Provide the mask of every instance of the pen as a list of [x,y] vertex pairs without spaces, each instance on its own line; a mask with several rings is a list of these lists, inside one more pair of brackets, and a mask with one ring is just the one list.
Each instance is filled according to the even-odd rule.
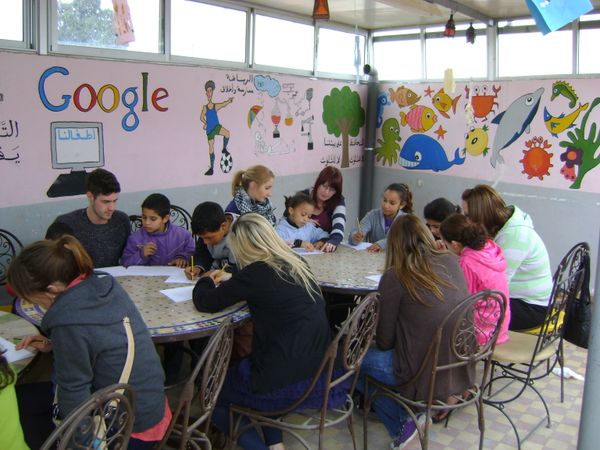
[[225,263],[219,270],[219,271],[222,275],[225,271],[225,269],[229,267],[228,263]]
[[359,217],[356,218],[357,229],[358,233],[359,233],[363,234],[362,233]]

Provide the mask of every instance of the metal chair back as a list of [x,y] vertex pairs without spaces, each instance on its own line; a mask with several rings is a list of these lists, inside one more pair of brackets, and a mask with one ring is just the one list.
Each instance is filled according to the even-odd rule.
[[181,207],[176,205],[171,205],[170,218],[170,222],[175,225],[179,226],[191,232],[191,216],[188,211]]
[[16,255],[19,253],[23,246],[19,239],[12,233],[7,230],[0,229],[0,286],[6,285],[8,267]]

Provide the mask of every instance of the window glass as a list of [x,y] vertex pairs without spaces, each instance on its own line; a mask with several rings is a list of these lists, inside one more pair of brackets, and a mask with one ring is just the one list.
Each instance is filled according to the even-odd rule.
[[314,40],[314,30],[313,26],[256,14],[254,64],[283,67],[295,69],[313,71]]
[[466,36],[456,36],[453,38],[443,37],[426,39],[426,79],[443,79],[445,70],[451,67],[454,78],[483,78],[487,77],[487,37],[484,30],[476,30],[476,36],[474,44],[466,43]]
[[498,35],[498,69],[500,77],[563,74],[568,74],[572,72],[572,61],[573,57],[572,44],[572,30],[552,32],[544,36],[541,32],[509,33]]
[[[364,61],[364,54],[365,38],[356,34],[324,28],[319,28],[319,34],[317,56],[317,70],[323,72],[345,74],[356,74],[356,63],[357,63],[361,74]],[[356,37],[359,41],[358,47],[359,51],[357,62],[355,51],[356,47]]]
[[23,0],[2,0],[0,3],[0,40],[7,40],[22,41],[24,40],[23,33]]
[[171,0],[171,54],[176,55],[209,59],[241,62],[245,62],[246,18],[247,12],[239,10],[183,0]]
[[117,19],[113,25],[113,7],[112,0],[57,0],[57,44],[66,45],[116,49],[140,52],[158,53],[162,51],[161,26],[161,11],[160,0],[128,0],[131,22],[136,40],[128,43],[118,44],[116,40],[115,27],[124,22]]
[[373,46],[373,53],[374,65],[378,73],[379,80],[417,80],[422,79],[422,73],[421,69],[422,61],[421,47],[420,38],[407,40],[375,42]]
[[600,29],[587,29],[583,30],[580,30],[579,51],[579,66],[578,73],[600,73],[600,58],[598,58],[598,44],[600,41]]

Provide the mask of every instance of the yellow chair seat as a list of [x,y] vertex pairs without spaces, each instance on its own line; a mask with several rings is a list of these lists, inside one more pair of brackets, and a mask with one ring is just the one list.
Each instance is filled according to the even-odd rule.
[[[496,346],[492,356],[492,360],[502,363],[518,363],[525,364],[530,363],[538,337],[533,335],[520,332],[509,331],[509,340],[502,344]],[[553,356],[557,350],[553,345],[548,345],[536,354],[534,362],[543,361]]]
[[[524,330],[520,330],[517,332],[521,333],[524,333],[536,335],[540,334],[542,327],[542,325],[539,326],[534,328]],[[557,323],[558,327],[562,326],[564,320],[565,314],[564,310],[559,313],[559,317]],[[553,333],[555,329],[555,327],[552,323],[548,328],[548,333]]]

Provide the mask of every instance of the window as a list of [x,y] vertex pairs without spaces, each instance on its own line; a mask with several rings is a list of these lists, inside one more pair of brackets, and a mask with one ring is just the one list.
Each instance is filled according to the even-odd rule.
[[[431,38],[427,37],[426,41],[426,78],[430,80],[433,79],[443,79],[445,70],[449,68],[453,69],[453,77],[466,79],[475,78],[483,78],[487,77],[487,37],[484,29],[476,29],[476,38],[473,44],[467,43],[464,31],[452,38],[444,37],[437,37]],[[465,25],[460,27],[457,26],[457,31],[461,31],[466,29],[469,25]]]
[[255,19],[255,44],[254,63],[260,65],[281,67],[309,71],[313,71],[314,37],[314,26],[256,14]]
[[[353,75],[357,72],[356,65],[359,69],[359,74],[362,74],[362,67],[364,64],[364,59],[365,37],[352,33],[323,28],[319,28],[319,33],[317,55],[317,71],[322,72]],[[356,39],[358,39],[358,55],[356,55]]]
[[55,6],[56,34],[55,42],[60,46],[77,46],[124,50],[136,52],[155,53],[162,53],[161,22],[161,0],[128,0],[132,25],[134,30],[135,40],[126,44],[117,44],[113,22],[113,7],[112,0],[56,0]]
[[573,49],[572,44],[573,32],[569,30],[552,32],[544,36],[541,32],[529,32],[501,33],[498,37],[498,72],[500,77],[541,75],[562,74],[572,74]]
[[423,78],[422,73],[422,57],[420,36],[413,39],[403,40],[395,40],[375,42],[373,52],[374,66],[378,73],[379,79],[384,80],[418,80]]
[[239,10],[183,0],[171,0],[171,53],[174,55],[245,63],[246,33],[246,23],[247,12]]
[[24,41],[23,16],[23,0],[3,0],[0,4],[0,40],[19,41]]

